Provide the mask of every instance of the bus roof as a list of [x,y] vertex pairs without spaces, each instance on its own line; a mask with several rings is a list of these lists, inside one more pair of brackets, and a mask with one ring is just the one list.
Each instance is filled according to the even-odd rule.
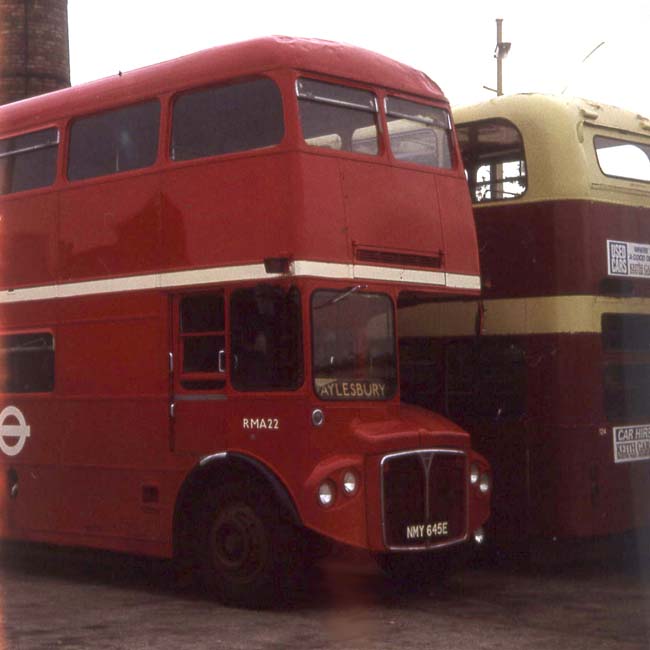
[[650,119],[628,110],[580,98],[539,94],[520,94],[499,97],[478,104],[454,108],[454,118],[457,128],[467,123],[501,118],[512,123],[522,135],[528,178],[528,187],[525,193],[515,199],[504,199],[507,203],[562,199],[582,199],[638,205],[650,206],[650,182],[606,175],[601,168],[594,144],[594,136],[600,136],[626,142],[640,143],[644,148],[650,146]]
[[0,107],[0,135],[7,135],[52,121],[125,103],[125,99],[135,101],[178,90],[282,68],[289,68],[367,83],[408,93],[446,101],[439,87],[424,73],[384,56],[358,47],[329,41],[275,36],[215,47],[157,64],[17,102]]

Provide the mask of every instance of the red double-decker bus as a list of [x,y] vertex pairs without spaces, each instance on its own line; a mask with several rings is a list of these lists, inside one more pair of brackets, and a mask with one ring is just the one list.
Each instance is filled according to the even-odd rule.
[[85,546],[164,557],[191,556],[209,587],[228,602],[249,603],[270,596],[298,570],[316,535],[373,552],[383,567],[396,573],[431,570],[445,550],[479,539],[489,512],[490,472],[462,429],[440,415],[400,403],[396,303],[477,294],[479,290],[478,256],[470,203],[448,105],[438,86],[422,73],[368,51],[329,42],[270,38],[218,48],[0,108],[0,321],[1,325],[0,526],[2,538]]
[[[406,388],[421,403],[436,407],[468,428],[494,468],[496,480],[489,536],[503,546],[522,545],[534,551],[552,540],[584,540],[637,532],[650,525],[650,507],[647,497],[650,486],[650,239],[650,121],[636,113],[584,100],[532,94],[503,97],[454,111],[475,214],[483,280],[483,302],[462,302],[406,312],[400,324],[406,350],[417,350],[445,379],[435,386]],[[478,327],[468,327],[468,316],[474,312]]]

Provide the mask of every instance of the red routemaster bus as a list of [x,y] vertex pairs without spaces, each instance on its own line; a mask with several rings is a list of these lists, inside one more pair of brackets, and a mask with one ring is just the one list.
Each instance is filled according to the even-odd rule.
[[297,568],[313,534],[373,552],[383,567],[394,572],[432,569],[442,553],[480,539],[489,510],[491,476],[487,462],[472,450],[468,433],[438,414],[400,403],[396,301],[479,295],[479,265],[471,207],[448,105],[438,86],[424,74],[368,51],[328,42],[279,37],[226,46],[0,108],[0,281],[1,285],[0,526],[2,538],[94,547],[164,557],[190,555],[210,588],[228,602],[249,603],[272,595]]
[[[532,94],[502,97],[454,112],[475,213],[483,282],[483,301],[406,311],[399,325],[406,357],[417,351],[446,378],[435,386],[414,380],[405,390],[421,403],[436,407],[468,428],[494,468],[496,477],[491,528],[492,538],[505,543],[540,540],[593,538],[635,530],[650,525],[650,321],[650,121],[634,113],[588,101]],[[476,329],[461,320],[473,313],[478,317]]]

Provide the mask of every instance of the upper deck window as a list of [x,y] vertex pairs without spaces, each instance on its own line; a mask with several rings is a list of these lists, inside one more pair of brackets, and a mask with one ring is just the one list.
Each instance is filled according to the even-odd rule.
[[372,155],[378,155],[377,101],[375,95],[368,91],[307,79],[298,79],[297,86],[302,132],[306,143],[312,146]]
[[452,164],[451,147],[451,121],[448,112],[443,109],[389,96],[386,100],[386,113],[391,149],[394,155],[398,160],[440,168],[451,168]]
[[528,183],[523,141],[518,129],[511,123],[503,119],[494,119],[457,125],[457,132],[468,179],[472,202],[485,202],[518,198],[526,191]]
[[273,80],[264,78],[223,86],[213,87],[183,94],[174,103],[173,114],[171,158],[178,161],[245,151],[276,145],[282,140],[284,133],[283,106],[279,89]]
[[605,175],[640,181],[650,181],[650,144],[626,141],[619,139],[601,136],[594,136],[594,145],[600,169]]
[[43,130],[0,140],[0,194],[6,194],[44,187],[51,185],[54,181],[56,173],[56,164],[59,139],[58,128],[49,128]]
[[73,123],[70,135],[70,147],[68,165],[68,180],[80,180],[147,167],[155,162],[157,152],[160,112],[160,105],[156,99],[145,103],[121,108],[79,119]]

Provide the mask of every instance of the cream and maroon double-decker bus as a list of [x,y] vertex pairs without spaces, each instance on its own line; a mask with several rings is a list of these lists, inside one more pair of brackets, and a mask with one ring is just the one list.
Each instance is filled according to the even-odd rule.
[[647,527],[650,522],[650,206],[650,120],[633,112],[580,99],[529,94],[502,97],[454,111],[476,222],[483,284],[482,301],[441,302],[402,311],[401,326],[404,394],[413,401],[434,408],[467,426],[481,450],[493,464],[496,478],[490,531],[499,542],[599,537]]

